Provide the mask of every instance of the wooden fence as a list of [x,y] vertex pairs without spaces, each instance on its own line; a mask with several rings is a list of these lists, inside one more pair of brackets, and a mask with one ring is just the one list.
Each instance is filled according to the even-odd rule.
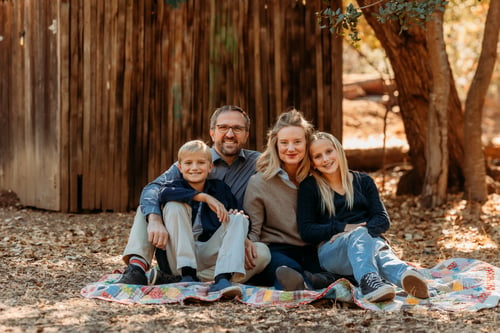
[[295,106],[320,128],[341,135],[342,54],[341,41],[317,26],[314,13],[323,5],[321,0],[308,1],[282,0],[202,1],[188,0],[174,9],[162,1],[105,0],[0,0],[0,184],[0,188],[15,190],[24,205],[59,211],[103,210],[122,211],[136,208],[142,187],[166,169],[175,159],[177,149],[186,140],[200,138],[209,142],[209,117],[215,108],[224,104],[236,104],[247,110],[252,120],[249,148],[262,149],[265,143],[265,133],[278,114],[290,106]]

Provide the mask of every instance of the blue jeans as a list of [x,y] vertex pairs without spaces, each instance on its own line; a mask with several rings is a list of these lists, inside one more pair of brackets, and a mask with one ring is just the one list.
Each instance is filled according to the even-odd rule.
[[352,231],[338,237],[333,243],[327,242],[320,246],[318,250],[318,255],[321,267],[326,270],[333,273],[343,275],[354,275],[355,280],[359,283],[362,277],[366,274],[372,272],[378,273],[382,278],[400,287],[401,287],[401,275],[411,267],[397,257],[387,243],[381,237],[372,237],[365,227],[360,227]]

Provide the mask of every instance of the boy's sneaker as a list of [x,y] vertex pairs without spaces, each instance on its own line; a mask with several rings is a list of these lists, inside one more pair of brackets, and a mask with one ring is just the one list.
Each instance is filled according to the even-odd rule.
[[217,282],[212,284],[209,288],[208,293],[221,293],[222,297],[227,298],[231,298],[240,297],[242,296],[242,292],[240,287],[234,285],[228,280],[224,278],[222,278]]
[[330,272],[310,273],[312,272],[305,271],[304,274],[306,277],[311,283],[313,288],[316,289],[323,289],[328,287],[333,283],[342,277]]
[[372,272],[366,274],[361,278],[360,285],[361,290],[363,294],[368,301],[373,302],[385,301],[394,299],[395,295],[395,289],[393,286],[383,282],[379,275],[376,273]]
[[307,290],[311,290],[311,286],[310,288],[305,281],[303,276],[297,271],[287,266],[279,266],[275,272],[276,278],[281,285],[285,291]]
[[182,276],[180,280],[180,282],[200,282],[200,280],[196,277],[189,275],[185,275],[187,276]]
[[418,298],[425,299],[429,298],[429,292],[428,285],[424,278],[420,273],[413,269],[410,269],[403,273],[401,279],[401,283],[405,291],[409,294],[413,296]]
[[149,280],[149,285],[158,285],[174,283],[181,281],[181,277],[177,275],[168,274],[160,270],[155,268],[150,271]]
[[148,281],[145,272],[139,267],[135,265],[128,265],[125,271],[122,275],[121,277],[116,283],[130,284],[137,285],[147,285]]

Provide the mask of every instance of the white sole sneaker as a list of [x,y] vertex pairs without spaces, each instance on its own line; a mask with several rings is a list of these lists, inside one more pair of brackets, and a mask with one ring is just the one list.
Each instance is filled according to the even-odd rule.
[[218,293],[220,293],[221,297],[225,299],[232,299],[237,297],[241,298],[242,296],[242,291],[240,287],[236,286],[229,286],[231,287],[227,287],[219,291],[211,292],[209,292],[209,294]]
[[369,293],[363,296],[370,302],[378,302],[391,300],[395,298],[395,288],[392,286],[387,284],[385,285],[380,287],[370,293]]
[[415,270],[411,269],[403,273],[401,279],[401,283],[405,292],[413,296],[418,298],[425,299],[429,298],[429,292],[428,285],[423,276]]

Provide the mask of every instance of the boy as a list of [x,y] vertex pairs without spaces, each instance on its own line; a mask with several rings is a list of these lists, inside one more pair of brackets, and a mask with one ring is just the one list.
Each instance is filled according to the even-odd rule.
[[197,271],[215,266],[215,282],[209,287],[209,293],[222,291],[224,297],[242,296],[240,288],[231,284],[230,280],[239,281],[245,276],[245,250],[244,246],[249,224],[248,219],[239,209],[237,202],[228,185],[217,179],[207,179],[208,175],[213,167],[211,150],[206,144],[199,140],[193,140],[184,144],[178,151],[178,167],[184,179],[167,182],[159,192],[159,201],[167,207],[166,211],[168,216],[164,216],[165,223],[169,236],[167,243],[167,255],[170,268],[173,273],[180,273],[183,282],[199,281],[197,275]]

